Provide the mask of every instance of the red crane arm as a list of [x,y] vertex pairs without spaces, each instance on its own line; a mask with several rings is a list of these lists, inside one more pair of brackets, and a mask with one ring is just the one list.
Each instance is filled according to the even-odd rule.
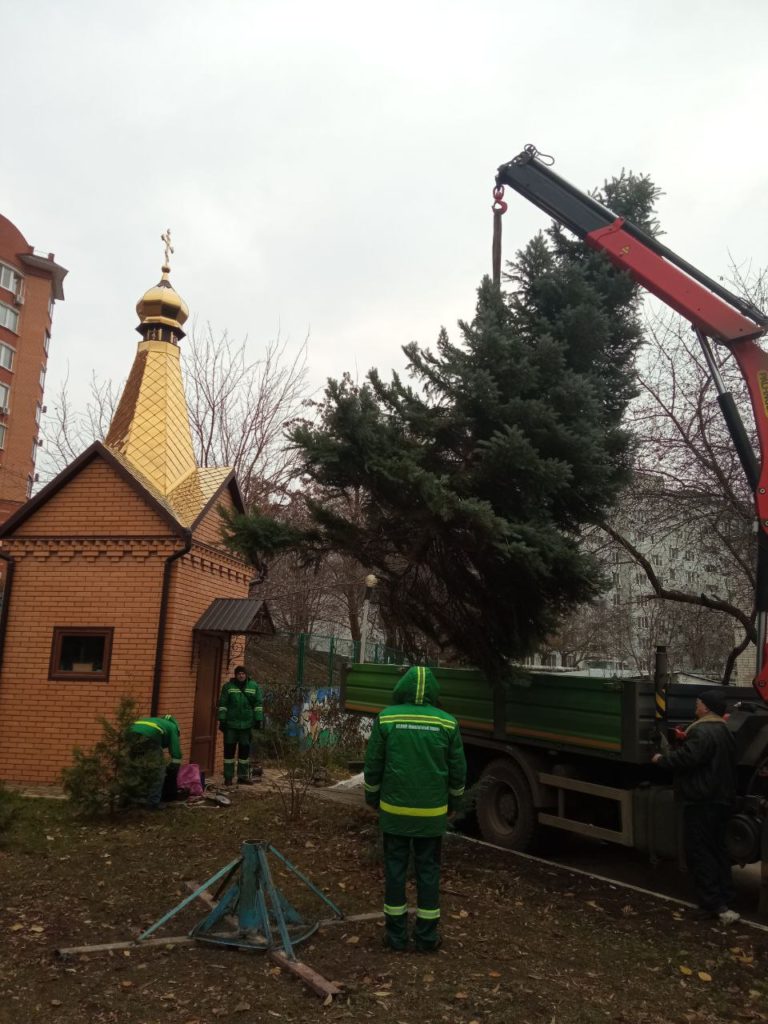
[[[753,491],[759,524],[756,595],[758,666],[753,685],[762,699],[768,704],[768,355],[754,341],[768,330],[768,317],[753,304],[726,289],[651,236],[616,214],[557,175],[530,145],[511,161],[497,169],[495,198],[499,203],[504,190],[499,187],[509,185],[594,249],[606,253],[616,267],[626,271],[638,283],[689,321],[699,337],[718,391],[718,398],[729,430]],[[748,388],[760,446],[761,462],[757,461],[732,396],[726,391],[708,346],[707,337],[727,345],[736,360]]]
[[584,241],[592,248],[606,253],[615,265],[629,272],[637,282],[692,323],[706,335],[725,343],[758,337],[765,332],[765,327],[744,315],[629,233],[622,218],[617,218],[612,224],[584,235]]

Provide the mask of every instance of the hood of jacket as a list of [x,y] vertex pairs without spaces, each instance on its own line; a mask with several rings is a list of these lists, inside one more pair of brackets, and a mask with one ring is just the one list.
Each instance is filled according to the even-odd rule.
[[438,683],[430,669],[422,666],[412,666],[398,681],[393,691],[394,703],[399,704],[432,705],[436,707],[440,692]]

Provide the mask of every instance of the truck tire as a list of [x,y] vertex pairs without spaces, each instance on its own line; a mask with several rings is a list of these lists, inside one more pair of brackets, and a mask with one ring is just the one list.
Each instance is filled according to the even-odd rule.
[[477,818],[482,836],[487,841],[509,849],[528,851],[534,847],[539,830],[536,811],[530,787],[523,773],[511,760],[505,758],[491,761],[484,770],[479,781],[476,805]]

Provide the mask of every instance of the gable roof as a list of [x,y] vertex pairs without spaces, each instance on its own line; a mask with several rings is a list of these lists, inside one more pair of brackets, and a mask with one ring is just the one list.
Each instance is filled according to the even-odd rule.
[[0,526],[0,538],[12,535],[17,528],[52,498],[90,463],[99,458],[106,462],[142,499],[146,501],[171,528],[182,537],[186,532],[169,505],[156,493],[153,493],[149,488],[124,461],[120,459],[101,442],[96,441],[68,465],[51,481]]
[[168,500],[181,522],[190,527],[197,525],[214,498],[219,495],[223,487],[235,473],[229,467],[209,467],[207,468],[198,468],[187,476],[169,493]]
[[202,521],[217,501],[222,493],[226,488],[231,496],[234,507],[240,513],[245,513],[245,505],[241,490],[234,469],[232,469],[217,490],[211,494],[206,504],[202,506],[194,521],[189,525],[193,531]]
[[110,466],[178,535],[186,538],[214,503],[225,487],[229,489],[238,511],[245,511],[234,471],[226,467],[195,469],[166,497],[125,458],[97,440],[0,526],[0,538],[12,535],[17,528],[60,491],[72,479],[95,459],[100,458]]

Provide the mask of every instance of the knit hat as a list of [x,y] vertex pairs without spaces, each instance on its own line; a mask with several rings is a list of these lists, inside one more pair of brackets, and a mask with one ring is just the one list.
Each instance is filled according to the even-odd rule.
[[717,715],[721,716],[725,715],[727,703],[725,698],[718,690],[712,689],[700,694],[699,698],[703,704],[707,707],[709,711]]
[[240,672],[244,672],[247,676],[247,670],[245,666],[243,665],[239,665],[235,667],[234,672],[235,675]]

